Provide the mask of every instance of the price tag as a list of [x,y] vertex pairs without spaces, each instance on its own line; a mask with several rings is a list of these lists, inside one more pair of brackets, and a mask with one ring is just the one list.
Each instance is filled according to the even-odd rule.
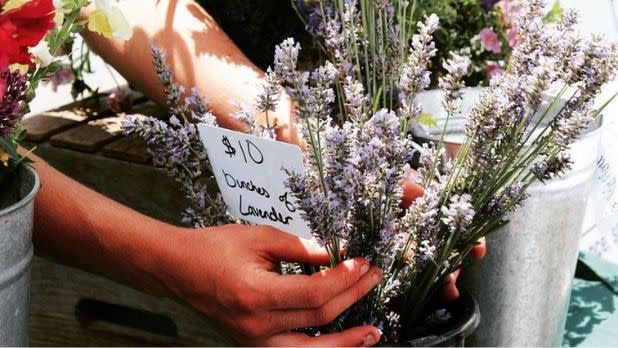
[[299,173],[304,171],[302,152],[298,146],[258,137],[217,127],[199,124],[198,128],[201,139],[206,149],[214,174],[224,200],[231,214],[236,217],[253,223],[270,225],[286,232],[308,239],[312,237],[307,222],[301,217],[300,212],[296,207],[296,202],[284,185],[287,178],[287,174],[284,169]]

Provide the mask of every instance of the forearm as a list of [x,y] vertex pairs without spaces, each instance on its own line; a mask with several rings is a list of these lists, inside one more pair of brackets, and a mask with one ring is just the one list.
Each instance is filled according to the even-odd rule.
[[[235,110],[229,101],[253,105],[263,79],[263,73],[249,61],[207,13],[198,4],[189,0],[132,0],[117,3],[129,19],[134,31],[133,37],[128,41],[110,40],[88,31],[82,32],[90,47],[127,78],[130,83],[158,102],[165,103],[163,91],[155,75],[148,45],[152,42],[168,53],[168,61],[177,81],[188,88],[197,87],[205,95],[213,112],[217,117],[221,126],[234,129],[240,129],[244,126],[230,116]],[[269,114],[269,122],[280,125],[279,138],[285,141],[297,142],[297,137],[290,114],[291,104],[288,97],[284,96],[277,111]]]
[[368,293],[381,281],[382,273],[377,267],[371,267],[366,259],[347,260],[337,267],[318,272],[311,276],[295,275],[280,275],[273,271],[279,260],[317,265],[328,263],[328,254],[316,244],[266,226],[247,226],[234,224],[196,231],[170,226],[144,216],[86,188],[55,170],[40,159],[32,156],[41,179],[42,187],[35,201],[35,210],[33,239],[37,253],[46,255],[152,293],[180,298],[204,314],[214,317],[230,330],[235,340],[250,346],[345,346],[372,345],[379,341],[380,333],[377,328],[369,325],[350,329],[336,334],[311,337],[289,331],[296,328],[322,326],[332,321],[350,306]]
[[156,277],[158,268],[166,266],[159,262],[178,229],[145,216],[87,188],[62,174],[35,156],[31,156],[35,161],[34,165],[41,178],[42,187],[35,201],[35,209],[33,239],[36,253],[70,265],[76,265],[85,270],[104,275],[120,282],[156,293],[166,294],[164,285]]

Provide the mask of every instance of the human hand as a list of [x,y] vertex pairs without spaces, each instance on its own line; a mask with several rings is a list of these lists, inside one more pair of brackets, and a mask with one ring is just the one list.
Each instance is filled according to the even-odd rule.
[[[405,178],[401,182],[403,190],[403,196],[401,205],[403,209],[407,209],[416,199],[424,194],[423,188],[414,181],[415,172],[412,169],[406,172]],[[446,279],[443,287],[441,291],[443,296],[447,300],[454,300],[459,298],[459,290],[457,289],[456,282],[461,270],[457,270],[449,275]],[[470,253],[471,258],[475,260],[479,260],[485,257],[486,251],[486,246],[485,239],[483,236],[479,241],[477,245],[473,247]]]
[[310,337],[290,330],[298,328],[324,325],[332,321],[347,308],[364,296],[381,281],[382,273],[379,268],[370,266],[367,260],[361,258],[348,260],[334,268],[318,272],[312,275],[281,275],[275,272],[275,266],[278,261],[287,261],[317,265],[327,264],[329,260],[326,251],[311,242],[266,226],[227,225],[198,231],[181,229],[173,239],[162,263],[170,271],[162,272],[161,280],[172,293],[190,304],[203,313],[219,320],[239,343],[248,345],[303,346],[309,345],[326,346],[369,346],[378,343],[381,333],[377,328],[369,325],[353,328],[339,333]]

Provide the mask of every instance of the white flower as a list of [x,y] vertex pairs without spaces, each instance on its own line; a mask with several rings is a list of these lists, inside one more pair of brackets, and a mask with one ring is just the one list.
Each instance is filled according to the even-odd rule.
[[110,4],[109,0],[95,0],[96,10],[90,15],[88,23],[88,29],[101,35],[107,38],[112,38],[124,40],[129,40],[132,35],[132,29],[127,20],[119,8]]
[[55,14],[54,21],[58,27],[62,25],[64,21],[64,17],[66,13],[70,12],[70,10],[65,9],[65,1],[67,0],[53,0],[53,4],[55,9]]
[[53,62],[54,58],[50,51],[47,41],[41,40],[36,46],[29,48],[30,53],[36,58],[36,62],[42,67],[47,67]]

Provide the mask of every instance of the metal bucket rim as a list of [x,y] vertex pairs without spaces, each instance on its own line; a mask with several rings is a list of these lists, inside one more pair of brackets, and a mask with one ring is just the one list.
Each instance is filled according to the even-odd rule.
[[[583,132],[578,136],[577,141],[594,135],[601,130],[605,122],[603,113],[600,113]],[[471,93],[470,97],[475,99],[473,104],[478,103],[483,92],[490,87],[478,86],[465,87],[465,91]],[[435,142],[439,142],[441,137],[441,132],[431,133],[427,130],[414,135],[420,138]],[[442,96],[444,92],[440,89],[429,89],[419,93],[418,96],[429,96],[433,98]],[[443,144],[461,145],[466,141],[467,137],[465,137],[460,141],[451,141],[443,140]],[[465,130],[468,121],[465,116],[456,117],[456,119],[462,122],[462,131]],[[437,120],[445,120],[447,117],[441,117]],[[442,127],[437,127],[437,129],[442,129]]]
[[463,317],[458,321],[458,325],[440,333],[430,334],[425,336],[407,340],[404,340],[406,346],[442,346],[446,343],[458,338],[464,339],[471,335],[476,329],[480,323],[482,314],[476,298],[469,293],[462,290],[458,299],[464,308]]
[[22,208],[28,204],[34,199],[38,192],[41,186],[40,179],[37,172],[32,166],[28,164],[24,164],[24,167],[33,178],[33,183],[32,187],[27,195],[23,198],[10,206],[0,210],[0,216],[5,216],[10,214]]
[[[583,131],[577,138],[577,140],[581,140],[590,137],[595,136],[599,132],[601,132],[602,128],[605,123],[605,119],[603,114],[599,114],[597,118],[591,122],[588,128]],[[441,137],[439,134],[432,134],[427,133],[423,134],[414,134],[420,138],[436,142],[439,142]],[[464,137],[462,142],[451,141],[441,140],[445,144],[462,145],[468,137]]]

